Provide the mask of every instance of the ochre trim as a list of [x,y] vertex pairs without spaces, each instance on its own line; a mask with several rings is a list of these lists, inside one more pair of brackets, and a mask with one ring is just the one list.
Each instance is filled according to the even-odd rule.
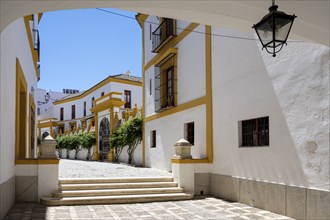
[[161,60],[159,57],[163,56],[164,53],[171,48],[172,48],[176,45],[182,40],[198,26],[200,24],[194,23],[190,23],[181,33],[170,41],[160,50],[158,54],[151,59],[144,67],[144,72],[152,66],[156,64],[159,59]]
[[75,96],[76,97],[69,98],[62,100],[58,100],[52,103],[55,105],[70,102],[76,100],[78,100],[86,96],[110,82],[126,84],[131,85],[138,86],[142,86],[142,82],[135,82],[127,80],[111,78],[111,76],[106,79],[100,82],[88,90],[87,90],[79,95]]
[[98,144],[99,140],[98,125],[98,113],[96,112],[94,116],[94,122],[95,130],[96,142],[94,152],[94,160],[99,160],[99,150],[98,152],[99,146],[99,142]]
[[56,122],[49,122],[45,123],[39,123],[37,127],[38,128],[42,128],[51,127],[54,126],[55,127],[59,124]]
[[[144,117],[145,119],[145,108],[144,110],[145,104],[145,73],[144,69],[145,61],[145,29],[144,22],[141,22],[141,24],[139,23],[141,27],[142,29],[142,103],[141,114],[143,119],[142,130],[142,166],[145,166],[145,155],[146,151],[145,150],[145,122],[146,124]],[[137,20],[138,18],[138,17],[139,13],[137,16]],[[139,20],[137,21],[139,22]]]
[[137,21],[142,29],[143,31],[144,29],[144,23],[146,19],[147,19],[149,15],[145,14],[144,14],[139,13],[135,16]]
[[125,103],[124,101],[118,100],[113,100],[109,99],[99,104],[95,105],[94,106],[91,110],[94,114],[95,113],[109,109],[112,107],[120,107],[124,105]]
[[48,118],[44,119],[38,120],[39,123],[41,123],[45,121],[50,121],[57,120],[57,118]]
[[40,164],[44,164],[42,165],[49,164],[59,164],[60,159],[27,159],[25,160],[15,160],[15,164],[17,165],[21,165],[36,164],[34,165]]
[[38,22],[39,24],[43,15],[43,13],[38,13]]
[[199,106],[205,104],[206,104],[207,100],[205,95],[204,97],[199,98],[189,102],[174,107],[166,110],[162,112],[152,115],[144,119],[145,122],[149,122],[153,120],[161,118],[172,114],[176,113]]
[[213,161],[213,122],[212,101],[212,49],[212,41],[211,30],[211,26],[207,25],[205,27],[205,43],[206,75],[206,127],[206,155],[211,164]]
[[38,54],[37,50],[34,50],[32,35],[31,33],[29,20],[33,19],[31,15],[28,16],[24,16],[24,21],[26,30],[29,43],[32,56],[33,62],[35,68],[36,74],[37,79],[39,79],[38,72],[37,63],[39,60]]
[[[15,159],[16,159],[20,158],[20,154],[25,154],[23,158],[26,158],[26,145],[27,145],[26,141],[27,129],[26,124],[27,104],[27,82],[24,75],[21,65],[18,58],[16,58],[16,96],[15,117]],[[25,105],[23,111],[25,111],[25,115],[23,119],[21,119],[21,113],[22,109],[21,104],[21,92],[22,92],[26,94],[25,101]],[[21,132],[21,124],[26,127],[25,128],[25,134],[20,134]],[[21,138],[25,139],[24,142],[23,146],[20,146],[20,140]]]
[[213,162],[208,159],[171,159],[171,163],[177,164],[181,164],[196,163],[211,163]]

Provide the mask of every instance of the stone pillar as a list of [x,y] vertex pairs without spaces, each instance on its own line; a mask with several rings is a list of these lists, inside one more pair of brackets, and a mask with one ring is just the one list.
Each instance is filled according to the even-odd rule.
[[42,143],[41,148],[41,155],[39,160],[38,161],[38,199],[40,202],[40,198],[46,196],[51,196],[53,191],[58,190],[58,161],[59,161],[56,154],[56,142],[51,136],[47,136]]
[[56,150],[56,140],[55,140],[49,135],[48,135],[41,144],[40,149],[40,158],[43,159],[57,159]]
[[187,163],[192,159],[191,152],[191,146],[192,146],[187,140],[183,139],[181,139],[174,145],[175,149],[175,154],[172,159],[175,159],[179,161],[178,163],[172,163],[172,170],[174,177],[174,179],[178,182],[179,186],[179,187],[183,188],[186,193],[194,194],[194,175],[195,171],[194,170],[195,168],[194,163]]

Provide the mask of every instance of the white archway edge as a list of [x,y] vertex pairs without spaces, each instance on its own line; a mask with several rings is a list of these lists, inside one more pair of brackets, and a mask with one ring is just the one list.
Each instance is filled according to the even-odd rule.
[[[65,0],[67,1],[35,0],[28,1],[22,0],[0,0],[0,13],[1,31],[5,29],[8,24],[23,16],[34,13],[69,9],[92,8],[115,8],[148,14],[185,20],[227,28],[233,28],[245,31],[252,31],[252,25],[257,22],[268,12],[268,8],[271,4],[271,0],[259,1],[235,1],[237,0],[225,1],[221,0],[217,1],[184,0],[173,1],[159,0],[145,1],[141,0],[99,1],[81,1]],[[277,0],[276,2],[279,6],[279,10],[283,11],[289,14],[295,14],[299,17],[295,21],[290,37],[294,39],[312,41],[329,46],[330,37],[329,33],[330,19],[329,13],[330,1],[324,0],[294,1],[296,0]]]

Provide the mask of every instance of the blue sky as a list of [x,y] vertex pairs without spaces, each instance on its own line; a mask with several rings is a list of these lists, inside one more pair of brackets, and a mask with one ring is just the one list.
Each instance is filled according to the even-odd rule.
[[[141,76],[142,48],[142,38],[141,29],[136,20],[131,19],[108,13],[95,9],[80,9],[78,10],[71,10],[51,12],[44,13],[39,26],[41,49],[41,57],[40,61],[41,67],[41,78],[38,84],[39,88],[55,91],[62,91],[63,88],[85,90],[96,84],[105,78],[110,75],[124,73],[129,69],[133,75]],[[105,9],[110,11],[132,17],[135,17],[136,12],[130,12],[113,9]]]

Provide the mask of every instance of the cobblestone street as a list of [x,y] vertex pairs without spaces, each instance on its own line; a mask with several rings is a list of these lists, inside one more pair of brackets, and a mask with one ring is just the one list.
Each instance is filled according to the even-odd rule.
[[189,201],[163,202],[130,204],[110,205],[98,205],[76,206],[68,206],[48,207],[39,204],[23,203],[17,203],[11,210],[5,218],[5,220],[24,219],[47,219],[51,220],[64,219],[115,219],[132,220],[171,219],[187,219],[191,220],[196,219],[205,219],[228,220],[245,219],[249,220],[267,219],[282,220],[291,218],[279,215],[238,203],[232,203],[211,197],[204,198],[200,197]]
[[[55,220],[60,219],[135,219],[145,220],[154,219],[220,219],[249,219],[253,220],[264,219],[274,219],[278,220],[291,218],[262,210],[236,202],[234,203],[211,197],[198,197],[193,200],[162,202],[144,203],[109,205],[94,205],[72,206],[49,206],[33,203],[16,203],[5,218],[6,220],[43,219]],[[105,177],[139,177],[162,176],[171,176],[172,174],[162,170],[146,168],[138,168],[121,164],[115,164],[103,162],[67,160],[61,159],[59,167],[59,178],[82,178]]]

